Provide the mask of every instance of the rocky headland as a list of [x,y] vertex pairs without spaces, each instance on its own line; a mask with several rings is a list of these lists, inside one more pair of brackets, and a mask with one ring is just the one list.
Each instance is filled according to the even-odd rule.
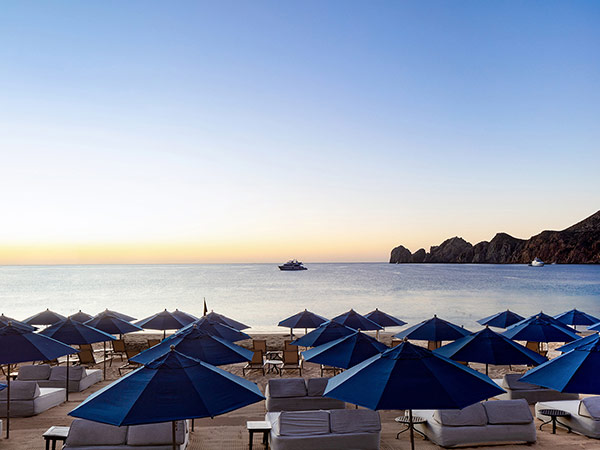
[[455,237],[448,239],[438,246],[432,246],[428,253],[422,248],[413,253],[401,245],[391,251],[390,263],[470,263],[513,264],[528,263],[537,257],[548,263],[571,264],[600,264],[600,210],[584,220],[562,231],[544,231],[526,240],[513,237],[506,233],[497,233],[491,241],[483,241],[473,245],[460,237]]

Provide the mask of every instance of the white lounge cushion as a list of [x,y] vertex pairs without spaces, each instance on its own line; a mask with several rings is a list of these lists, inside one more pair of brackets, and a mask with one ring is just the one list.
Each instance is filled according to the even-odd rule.
[[379,432],[381,429],[380,417],[378,412],[364,409],[354,410],[348,409],[330,410],[330,428],[332,433],[352,433],[375,432]]
[[[55,381],[66,381],[67,366],[56,366],[51,369],[50,380]],[[86,374],[85,368],[82,366],[69,366],[69,381],[80,381]]]
[[444,426],[455,426],[459,427],[466,426],[485,426],[488,422],[488,418],[484,406],[480,403],[476,403],[459,410],[436,410],[433,414],[433,419],[440,424]]
[[122,445],[126,444],[128,426],[121,427],[90,421],[83,419],[74,419],[70,427],[66,442],[66,445],[72,447],[82,446],[117,445]]
[[508,400],[490,401],[482,402],[488,418],[488,423],[496,425],[501,424],[527,424],[532,422],[533,418],[527,402],[525,399],[519,399],[515,400]]
[[502,383],[502,387],[514,390],[525,390],[542,389],[540,386],[518,380],[524,375],[520,374],[505,374]]
[[[40,396],[40,389],[36,381],[22,381],[16,380],[11,382],[10,391],[11,404],[15,400],[32,400]],[[8,389],[3,389],[0,393],[0,400],[6,401]]]
[[278,434],[281,436],[301,436],[324,435],[330,433],[329,411],[315,410],[317,411],[282,411],[278,418]]
[[308,396],[317,397],[322,396],[327,385],[329,378],[311,378],[306,381]]
[[44,364],[40,365],[33,365],[21,366],[18,371],[17,380],[28,381],[46,380],[50,378],[51,369],[50,365]]
[[282,378],[280,379],[269,379],[269,395],[274,398],[293,397],[307,396],[307,391],[305,381],[303,378]]
[[599,395],[594,397],[588,397],[581,400],[578,411],[579,415],[590,418],[594,420],[600,420],[600,399]]
[[[172,444],[172,422],[163,422],[161,423],[130,426],[127,433],[127,444],[130,446],[152,446]],[[178,421],[175,423],[176,429],[176,444],[183,444],[185,440],[185,421]]]

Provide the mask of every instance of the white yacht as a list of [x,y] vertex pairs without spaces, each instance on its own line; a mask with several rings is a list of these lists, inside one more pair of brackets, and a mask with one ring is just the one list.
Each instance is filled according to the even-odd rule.
[[546,264],[544,262],[537,257],[530,263],[529,262],[529,266],[536,267],[542,267]]
[[303,266],[303,263],[296,260],[291,260],[282,265],[278,266],[280,270],[285,271],[290,271],[307,270],[307,268]]

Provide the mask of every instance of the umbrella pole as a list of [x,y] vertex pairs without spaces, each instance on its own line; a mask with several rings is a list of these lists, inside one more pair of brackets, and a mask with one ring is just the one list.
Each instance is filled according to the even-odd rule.
[[176,432],[175,421],[172,421],[172,449],[175,450],[176,450]]
[[290,328],[290,338],[293,339],[293,328]]
[[485,371],[486,376],[488,376],[488,365],[486,362]]
[[194,431],[194,427],[195,419],[192,419],[191,424],[191,429],[192,433]]
[[105,340],[103,344],[104,346],[104,350],[103,367],[103,377],[105,381],[106,379],[106,342]]
[[10,438],[9,437],[10,421],[10,364],[8,364],[7,369],[7,405],[6,426],[6,439]]
[[163,341],[166,337],[166,330],[167,329],[163,330]]
[[412,409],[409,409],[409,422],[410,434],[411,450],[414,450],[414,428],[413,420]]
[[68,403],[69,399],[69,356],[71,355],[67,354],[66,369],[66,400]]

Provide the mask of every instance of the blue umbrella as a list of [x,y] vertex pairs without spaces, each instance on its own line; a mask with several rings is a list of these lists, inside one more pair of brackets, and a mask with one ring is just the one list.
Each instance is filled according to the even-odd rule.
[[600,331],[600,322],[588,327],[587,329],[591,331]]
[[146,364],[168,353],[173,346],[178,351],[188,356],[208,363],[216,366],[225,364],[229,364],[251,360],[253,356],[253,352],[230,342],[224,339],[211,335],[200,329],[195,324],[189,328],[169,337],[158,344],[134,356],[131,360],[142,364]]
[[165,422],[173,420],[173,448],[175,448],[174,429],[175,421],[193,418],[214,417],[265,399],[256,384],[227,372],[209,364],[187,356],[173,349],[169,353],[130,373],[89,397],[68,415],[118,426]]
[[174,309],[176,310],[172,312],[172,315],[179,318],[183,320],[188,320],[189,322],[193,322],[199,319],[197,317],[183,311],[181,311],[177,309]]
[[[405,341],[399,345],[369,359],[330,379],[323,395],[327,397],[339,399],[374,410],[408,410],[412,422],[412,409],[460,409],[484,399],[492,397],[504,391],[484,375],[458,363],[420,347]],[[414,450],[414,438],[411,426],[411,446]]]
[[34,331],[38,328],[33,326],[6,316],[2,313],[0,316],[0,327],[8,325],[9,323],[13,326],[22,328],[24,330],[30,331]]
[[600,340],[600,336],[596,333],[592,334],[573,341],[558,348],[557,347],[557,351],[564,353],[584,345]]
[[447,341],[452,341],[471,334],[471,332],[463,328],[442,319],[441,319],[434,315],[434,317],[411,327],[393,336],[396,337],[417,340],[424,340],[436,342]]
[[382,326],[379,325],[373,321],[359,314],[352,309],[347,312],[333,318],[332,321],[345,325],[356,330],[381,330]]
[[6,436],[9,439],[10,419],[10,365],[23,362],[55,359],[62,356],[79,352],[77,350],[63,343],[49,337],[32,332],[21,327],[14,326],[10,323],[0,328],[0,364],[7,364],[7,383],[8,387],[7,392],[7,413]]
[[193,319],[180,317],[180,315],[175,315],[165,309],[165,310],[148,317],[137,322],[134,324],[145,329],[164,330],[163,340],[166,335],[166,330],[180,329],[193,322]]
[[554,318],[565,324],[574,326],[581,325],[592,325],[600,322],[600,319],[599,319],[584,312],[576,309],[571,310],[554,316]]
[[485,326],[486,325],[499,328],[506,328],[525,319],[524,317],[507,309],[506,311],[503,311],[484,318],[476,321],[480,324]]
[[[41,331],[40,334],[50,337],[66,344],[72,345],[91,344],[97,342],[103,342],[116,339],[111,335],[70,318],[67,318]],[[67,355],[66,370],[66,399],[68,402],[69,388],[69,355]]]
[[73,314],[69,316],[68,317],[79,322],[85,322],[92,319],[94,317],[91,315],[86,313],[79,310],[78,312]]
[[204,317],[215,322],[221,323],[228,326],[238,330],[243,330],[251,327],[242,323],[229,318],[223,315],[211,311],[211,312],[205,315]]
[[294,345],[308,347],[316,347],[321,345],[338,339],[342,337],[347,336],[355,332],[356,330],[335,322],[329,321],[324,323],[320,326],[302,337],[291,342],[290,345]]
[[251,339],[251,336],[236,329],[219,322],[215,322],[206,317],[202,317],[194,322],[179,330],[176,334],[183,332],[195,325],[199,330],[203,330],[209,334],[225,339],[231,342],[234,342],[247,339]]
[[309,311],[306,309],[290,317],[279,322],[278,326],[290,328],[290,336],[293,336],[293,328],[305,328],[305,335],[308,328],[315,328],[319,327],[322,323],[327,322],[327,319]]
[[376,309],[370,312],[364,316],[384,328],[387,327],[402,326],[407,324],[403,321],[382,311]]
[[600,341],[597,340],[581,346],[567,352],[527,372],[520,380],[526,382],[550,388],[561,392],[591,394],[600,394],[600,384],[598,381],[598,374],[600,371]]
[[488,373],[488,364],[502,365],[519,364],[538,365],[548,360],[539,354],[519,344],[504,336],[493,331],[486,327],[480,331],[459,339],[435,350],[434,353],[438,354],[457,361],[462,361],[484,363],[486,366],[486,376]]
[[388,347],[371,337],[359,331],[356,331],[349,335],[302,352],[305,361],[346,369],[355,365],[371,357],[388,349]]
[[0,391],[6,388],[7,386],[6,384],[0,383]]
[[130,322],[137,319],[136,318],[122,313],[107,309],[104,309],[106,310],[100,313],[95,316],[96,317],[109,314],[113,316],[115,316],[122,320],[129,322]]
[[50,325],[65,319],[65,317],[48,309],[41,312],[24,320],[22,322],[30,325]]
[[572,332],[576,332],[573,328],[566,324],[558,320],[553,317],[542,312],[533,315],[528,318],[514,324],[507,328],[507,330],[514,328],[528,321],[538,318],[544,319],[546,321],[566,330]]
[[507,329],[502,335],[511,339],[516,340],[536,342],[569,342],[578,339],[580,337],[571,330],[564,328],[566,325],[562,327],[540,315],[537,315],[520,322]]

